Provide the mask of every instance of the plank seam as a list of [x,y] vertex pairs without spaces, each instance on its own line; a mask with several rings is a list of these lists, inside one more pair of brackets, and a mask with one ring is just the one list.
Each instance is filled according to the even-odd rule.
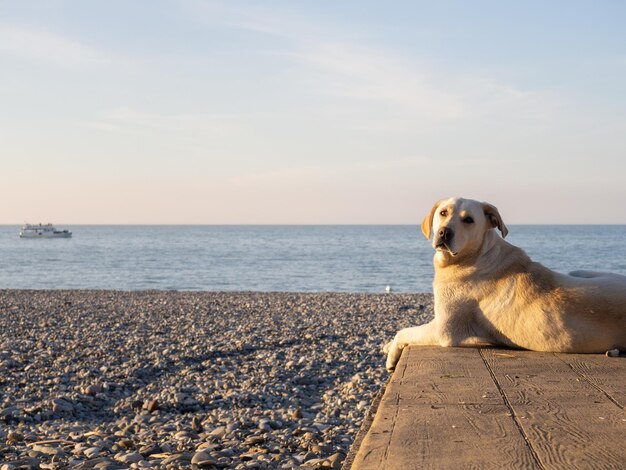
[[565,364],[577,375],[583,379],[589,384],[596,389],[605,395],[607,398],[609,400],[622,410],[625,410],[625,407],[622,405],[607,392],[597,384],[591,379],[583,373],[577,370],[573,365],[568,362],[564,360],[558,355],[554,354],[561,362]]
[[518,431],[524,440],[531,455],[533,460],[540,469],[546,468],[542,464],[538,454],[534,448],[529,438],[526,434],[521,423],[518,419],[515,411],[499,382],[494,372],[485,357],[483,352],[483,348],[478,348],[478,352],[497,389],[499,392],[504,403],[507,408]]

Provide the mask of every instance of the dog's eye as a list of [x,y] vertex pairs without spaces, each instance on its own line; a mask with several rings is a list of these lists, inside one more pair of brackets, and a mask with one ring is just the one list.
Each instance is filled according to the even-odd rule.
[[472,217],[468,216],[464,218],[463,217],[462,222],[466,224],[470,224],[474,223],[474,219]]
[[446,210],[442,210],[441,212],[440,210],[440,214],[442,217],[446,217],[448,215],[448,211]]

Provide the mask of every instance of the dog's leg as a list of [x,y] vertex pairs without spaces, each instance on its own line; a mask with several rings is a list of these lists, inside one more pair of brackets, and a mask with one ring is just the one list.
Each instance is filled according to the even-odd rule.
[[394,370],[404,348],[409,345],[440,345],[439,337],[437,327],[434,320],[426,324],[415,327],[407,328],[400,330],[395,336],[393,340],[384,346],[383,351],[387,356],[386,367],[389,372]]
[[451,346],[466,347],[475,347],[488,346],[492,346],[497,343],[493,341],[484,337],[472,336],[474,337],[468,337],[462,340],[457,344]]

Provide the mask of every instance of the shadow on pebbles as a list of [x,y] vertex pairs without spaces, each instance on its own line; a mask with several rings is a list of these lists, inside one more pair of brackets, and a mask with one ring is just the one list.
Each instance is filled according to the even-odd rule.
[[381,347],[398,329],[428,321],[432,316],[431,294],[346,294],[75,291],[44,291],[0,290],[0,469],[37,468],[113,469],[127,468],[340,468],[373,398],[387,378]]

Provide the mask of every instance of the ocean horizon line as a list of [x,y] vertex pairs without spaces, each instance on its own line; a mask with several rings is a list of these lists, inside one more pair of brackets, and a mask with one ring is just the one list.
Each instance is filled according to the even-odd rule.
[[[198,227],[413,227],[420,227],[422,222],[410,223],[86,223],[56,222],[52,225],[64,226],[85,227]],[[613,226],[617,227],[622,226],[626,226],[626,222],[622,223],[507,223],[507,227],[518,227],[522,226],[527,227],[572,227]],[[23,222],[19,223],[0,223],[0,227],[20,227],[28,223],[36,226],[40,223]],[[41,222],[41,224],[47,224],[52,222]]]

